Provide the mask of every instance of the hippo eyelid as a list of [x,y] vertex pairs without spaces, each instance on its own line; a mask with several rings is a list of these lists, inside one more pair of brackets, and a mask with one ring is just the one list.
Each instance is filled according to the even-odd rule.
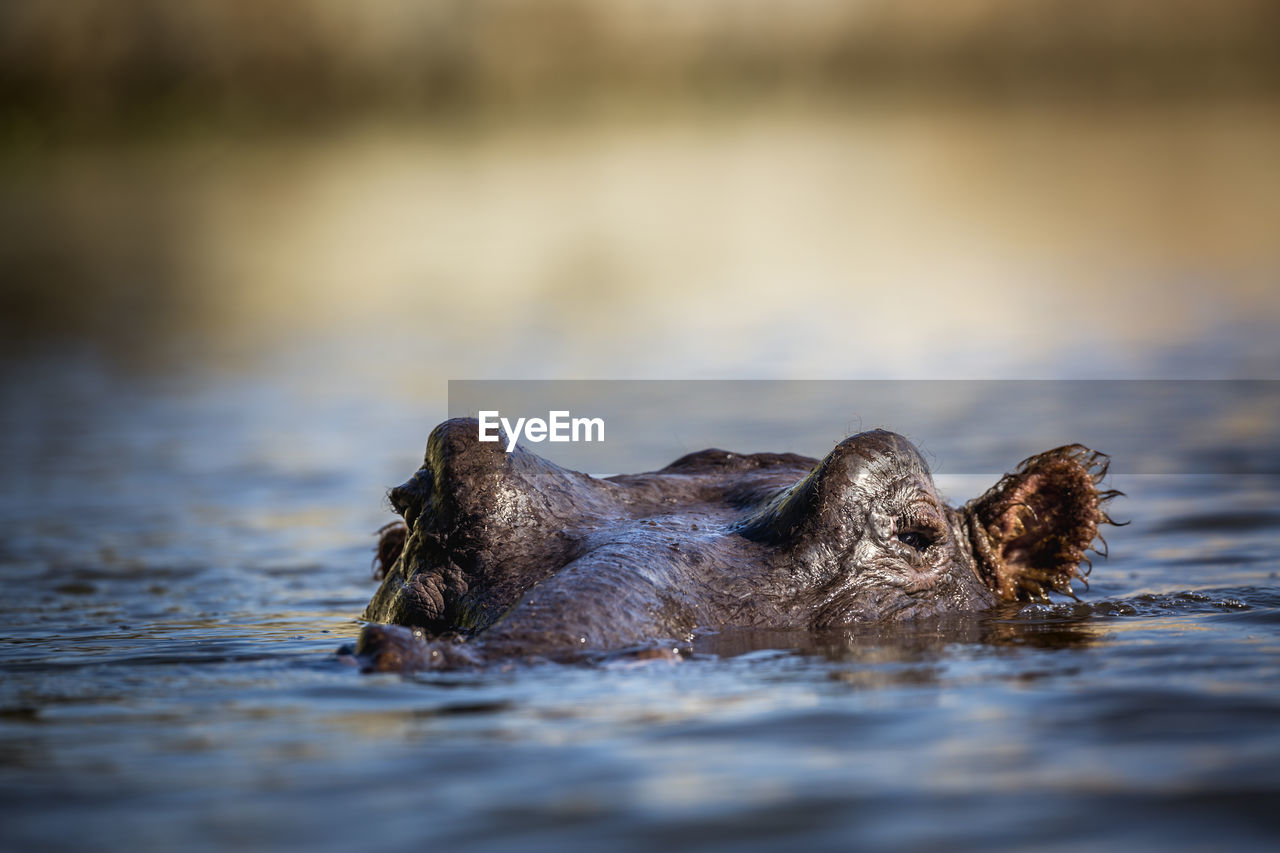
[[916,530],[926,534],[936,536],[942,534],[946,527],[946,521],[939,508],[935,502],[927,499],[920,499],[900,508],[895,514],[900,529],[907,530]]
[[932,532],[912,529],[899,531],[895,536],[896,539],[914,550],[922,552],[936,544],[936,539],[933,537]]
[[947,534],[944,520],[938,516],[935,508],[930,503],[918,502],[903,515],[898,517],[894,538],[917,551],[922,552],[946,539]]

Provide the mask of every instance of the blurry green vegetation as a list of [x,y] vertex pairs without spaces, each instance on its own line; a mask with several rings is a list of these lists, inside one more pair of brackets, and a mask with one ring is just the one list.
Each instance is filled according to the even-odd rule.
[[343,0],[9,0],[0,6],[0,108],[8,134],[140,130],[173,124],[243,123],[293,127],[369,114],[438,116],[483,110],[614,103],[621,99],[755,99],[767,94],[889,95],[919,93],[991,98],[1213,97],[1270,92],[1280,83],[1280,5],[1266,0],[939,0],[928,2],[812,0],[783,4],[767,0],[375,0],[358,4]]

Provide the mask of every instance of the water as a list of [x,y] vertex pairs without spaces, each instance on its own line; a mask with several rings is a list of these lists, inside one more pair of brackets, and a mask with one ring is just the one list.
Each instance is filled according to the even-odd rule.
[[1,841],[9,848],[220,849],[231,846],[307,848],[595,849],[604,837],[626,850],[677,844],[709,849],[765,849],[774,845],[1081,848],[1099,842],[1181,848],[1269,846],[1280,826],[1271,805],[1280,780],[1280,553],[1276,538],[1279,478],[1269,475],[1121,475],[1113,484],[1129,492],[1116,509],[1133,523],[1107,532],[1113,557],[1099,564],[1083,602],[1027,607],[932,625],[829,635],[709,635],[685,663],[590,667],[527,666],[428,676],[361,675],[334,652],[358,633],[356,618],[370,595],[371,532],[387,517],[380,491],[411,470],[426,426],[387,402],[272,395],[261,377],[119,379],[80,361],[28,362],[7,384],[0,717]]
[[[1124,395],[1092,404],[1100,422],[1141,425],[1142,464],[1116,454],[1117,527],[1081,601],[1017,608],[936,624],[825,634],[704,635],[681,664],[511,667],[427,676],[362,675],[339,656],[372,592],[372,532],[391,517],[384,492],[416,469],[427,431],[447,413],[446,379],[527,377],[1275,377],[1276,258],[1275,114],[1224,107],[1159,116],[1042,114],[752,118],[456,139],[410,128],[307,143],[73,152],[3,172],[1,251],[15,277],[52,283],[14,292],[0,391],[0,849],[561,849],[939,849],[1272,849],[1280,829],[1280,479],[1271,448],[1274,410],[1209,394],[1195,423]],[[957,502],[991,482],[970,477],[1046,424],[1035,405],[974,423],[923,401],[888,426],[915,437],[952,431],[929,445],[950,473],[939,484]],[[858,422],[852,413],[795,432],[837,439]],[[672,437],[666,461],[692,449],[697,425]]]

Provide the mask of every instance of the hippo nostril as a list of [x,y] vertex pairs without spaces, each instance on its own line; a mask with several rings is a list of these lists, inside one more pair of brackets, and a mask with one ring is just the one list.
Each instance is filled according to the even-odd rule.
[[403,516],[408,506],[407,497],[403,487],[393,487],[389,493],[389,499],[395,511]]
[[421,502],[412,490],[406,487],[410,484],[394,487],[389,493],[389,499],[395,511],[405,520],[406,524],[412,527],[421,507]]
[[422,513],[432,489],[432,477],[430,469],[424,467],[406,482],[391,489],[388,496],[393,508],[404,520],[411,529],[416,520]]

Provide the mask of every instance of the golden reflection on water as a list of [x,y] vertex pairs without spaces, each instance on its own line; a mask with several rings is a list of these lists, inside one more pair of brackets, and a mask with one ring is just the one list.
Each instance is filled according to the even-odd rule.
[[48,279],[49,290],[25,296],[34,314],[140,342],[197,341],[226,356],[309,344],[354,382],[397,387],[401,393],[436,392],[441,377],[756,376],[762,377],[1135,375],[1158,370],[1161,355],[1196,346],[1210,351],[1211,373],[1266,373],[1266,329],[1277,320],[1280,260],[1271,225],[1280,219],[1280,114],[1264,104],[1124,107],[979,108],[945,105],[895,109],[780,106],[721,114],[666,112],[652,117],[456,128],[372,124],[317,138],[185,142],[150,151],[92,148],[52,155],[0,193],[9,228],[0,248],[22,273]]

